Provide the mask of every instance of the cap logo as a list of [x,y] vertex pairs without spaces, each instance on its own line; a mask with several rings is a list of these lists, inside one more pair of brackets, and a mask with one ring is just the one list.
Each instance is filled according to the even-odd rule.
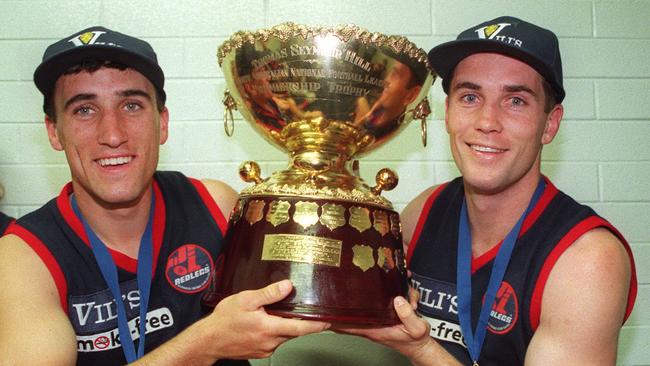
[[480,39],[492,39],[498,35],[503,29],[511,25],[510,23],[497,23],[499,24],[494,24],[483,27],[476,30],[475,31]]
[[103,31],[89,31],[77,36],[76,36],[68,41],[71,42],[76,46],[90,45],[95,44],[98,39],[101,35],[107,33]]
[[508,23],[498,23],[479,28],[474,31],[477,33],[479,39],[487,39],[499,41],[521,47],[523,43],[522,41],[513,37],[509,36],[499,36],[499,33],[512,24]]

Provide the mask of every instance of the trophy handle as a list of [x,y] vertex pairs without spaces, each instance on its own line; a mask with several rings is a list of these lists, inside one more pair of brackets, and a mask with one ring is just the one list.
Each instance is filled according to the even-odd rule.
[[421,119],[421,129],[422,143],[425,148],[427,144],[427,131],[426,118],[431,114],[431,110],[429,102],[426,96],[416,107],[414,113],[414,119]]
[[427,145],[427,128],[426,119],[422,119],[421,122],[421,138],[423,146],[424,147],[428,146]]
[[354,176],[359,177],[360,177],[360,173],[359,160],[353,160],[352,163],[352,167],[351,169]]
[[236,110],[237,108],[236,103],[230,92],[226,89],[224,93],[224,96],[222,101],[225,107],[224,114],[224,129],[227,136],[230,137],[233,135],[234,129],[234,119],[232,109]]
[[376,195],[380,195],[383,190],[388,191],[392,190],[397,186],[399,179],[397,174],[392,170],[388,168],[383,168],[377,173],[376,177],[376,181],[377,185],[371,188],[372,193]]

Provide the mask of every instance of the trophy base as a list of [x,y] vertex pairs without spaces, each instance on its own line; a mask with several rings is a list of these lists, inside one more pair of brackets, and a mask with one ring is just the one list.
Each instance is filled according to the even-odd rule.
[[348,202],[302,197],[276,196],[248,196],[241,198],[231,217],[225,240],[228,244],[225,249],[223,267],[215,272],[203,299],[204,305],[214,307],[225,297],[246,290],[260,289],[272,283],[285,279],[291,280],[294,289],[284,300],[264,307],[268,312],[279,316],[360,325],[392,325],[400,322],[393,308],[393,299],[397,296],[408,297],[408,285],[398,213],[382,207],[360,202]]
[[[392,307],[384,310],[368,309],[354,309],[348,308],[326,307],[318,305],[300,304],[285,302],[282,301],[277,303],[264,306],[265,310],[268,314],[274,315],[286,318],[290,318],[319,321],[345,324],[346,326],[357,325],[361,327],[376,326],[387,326],[399,324],[400,320]],[[203,305],[210,307],[214,307],[223,299],[230,295],[217,293],[208,298],[204,298]]]

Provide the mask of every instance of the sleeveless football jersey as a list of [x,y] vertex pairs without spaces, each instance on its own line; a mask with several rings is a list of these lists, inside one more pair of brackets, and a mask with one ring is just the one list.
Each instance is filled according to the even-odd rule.
[[[154,267],[147,315],[145,353],[162,344],[205,315],[206,310],[201,305],[201,294],[208,285],[210,274],[219,269],[224,236],[227,225],[225,217],[202,183],[176,172],[157,172],[154,176],[153,259]],[[96,262],[82,224],[69,203],[73,187],[70,183],[65,186],[60,195],[38,210],[21,218],[9,230],[23,239],[37,252],[50,271],[58,289],[61,305],[68,315],[77,337],[78,364],[91,365],[114,365],[126,363],[118,335],[116,304]],[[125,307],[136,349],[139,337],[139,309],[140,297],[137,284],[137,261],[118,252],[109,249],[117,268],[121,291],[125,301]],[[217,364],[229,364],[227,360]]]
[[[546,188],[535,206],[525,218],[508,266],[489,316],[488,327],[479,360],[479,365],[523,365],[527,347],[539,323],[542,296],[545,284],[550,272],[560,255],[580,236],[591,229],[602,227],[609,229],[623,242],[630,257],[632,272],[626,319],[631,312],[636,294],[636,279],[632,254],[628,244],[614,227],[588,207],[580,204],[559,190],[546,178]],[[458,317],[458,306],[456,286],[458,228],[461,206],[464,195],[462,178],[458,178],[435,189],[424,205],[412,239],[407,257],[409,268],[412,272],[412,286],[420,292],[418,311],[431,325],[430,335],[434,338],[459,360],[465,364],[472,365],[462,334]],[[481,256],[472,260],[472,329],[475,329],[494,260],[499,249],[499,245]]]

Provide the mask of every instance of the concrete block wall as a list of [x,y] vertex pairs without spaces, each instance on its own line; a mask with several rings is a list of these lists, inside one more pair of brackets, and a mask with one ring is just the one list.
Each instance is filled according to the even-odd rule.
[[[215,57],[217,47],[236,30],[255,30],[286,21],[316,25],[351,23],[384,33],[404,35],[424,49],[454,38],[458,32],[483,20],[506,14],[517,16],[554,30],[560,38],[566,84],[565,118],[557,139],[543,152],[543,171],[563,190],[591,206],[617,226],[631,243],[636,257],[640,291],[634,312],[620,334],[619,365],[649,365],[650,353],[650,152],[647,148],[650,132],[650,2],[641,0],[615,1],[586,0],[544,1],[415,0],[407,1],[368,0],[352,1],[226,0],[160,1],[94,0],[0,1],[0,182],[7,192],[0,202],[0,210],[19,217],[54,197],[70,176],[63,155],[50,149],[42,120],[41,97],[32,82],[32,74],[48,44],[83,28],[99,24],[144,38],[154,45],[166,74],[170,116],[170,137],[161,154],[161,169],[178,169],[190,175],[224,180],[238,190],[245,186],[237,177],[237,166],[244,159],[258,160],[265,176],[287,164],[285,155],[266,144],[244,121],[236,120],[234,138],[227,138],[223,131],[223,108],[220,102],[225,85]],[[398,138],[361,161],[362,177],[373,182],[375,171],[384,166],[397,170],[402,183],[387,195],[399,210],[423,188],[453,178],[457,173],[448,150],[447,137],[442,124],[444,96],[437,82],[429,96],[435,113],[429,122],[429,146],[421,148],[419,124],[414,122]],[[399,355],[358,338],[327,333],[294,340],[281,347],[271,359],[255,361],[255,365],[391,365],[408,364]]]

